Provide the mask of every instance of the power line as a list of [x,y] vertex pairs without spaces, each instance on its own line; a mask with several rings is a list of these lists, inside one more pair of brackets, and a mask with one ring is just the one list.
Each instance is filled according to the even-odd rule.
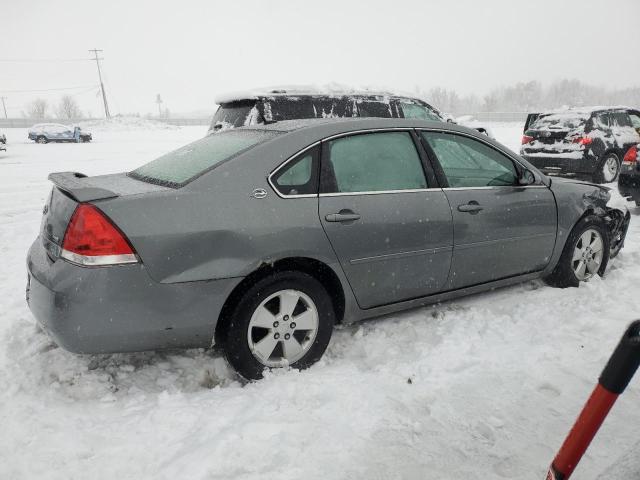
[[63,87],[57,88],[39,89],[17,90],[0,90],[0,93],[32,93],[43,92],[54,91],[73,90],[77,90],[90,88],[94,88],[99,85],[86,85],[71,87]]
[[103,52],[103,50],[96,49],[88,50],[94,53],[99,77],[103,100],[104,106],[105,115],[107,119],[110,118],[110,115],[108,107],[107,100],[101,73],[100,69],[100,65],[99,61],[101,60],[98,56],[98,52]]
[[82,62],[91,61],[94,59],[88,58],[64,59],[21,59],[17,58],[15,59],[0,59],[0,63],[31,63],[54,62]]

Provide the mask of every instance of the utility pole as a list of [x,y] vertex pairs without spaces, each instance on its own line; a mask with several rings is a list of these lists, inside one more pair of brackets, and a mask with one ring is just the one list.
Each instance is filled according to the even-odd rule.
[[2,96],[0,98],[2,102],[5,118],[6,119],[8,119],[6,108],[5,101],[7,97]]
[[109,110],[105,91],[104,86],[101,75],[100,65],[99,61],[104,59],[98,57],[98,52],[103,52],[103,50],[96,49],[88,50],[94,53],[98,72],[99,76],[100,84],[104,105],[104,109],[106,118],[110,118],[110,114]]
[[156,101],[156,102],[158,105],[159,118],[163,117],[162,116],[161,105],[163,102],[160,94],[157,94]]

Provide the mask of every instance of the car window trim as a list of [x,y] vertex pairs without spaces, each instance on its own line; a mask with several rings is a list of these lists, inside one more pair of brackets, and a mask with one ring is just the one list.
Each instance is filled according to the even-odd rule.
[[[327,137],[321,140],[322,144],[320,158],[320,181],[318,191],[318,196],[344,196],[363,195],[386,194],[411,193],[430,191],[439,191],[441,187],[431,185],[429,171],[425,164],[423,156],[420,147],[416,142],[415,133],[415,128],[411,127],[380,127],[375,128],[344,132]],[[348,192],[322,192],[323,170],[324,161],[327,161],[326,156],[327,149],[325,143],[339,138],[364,134],[379,133],[385,132],[408,132],[412,141],[420,162],[427,188],[421,189],[387,190]]]
[[439,178],[443,189],[449,189],[464,190],[464,189],[510,188],[516,187],[517,188],[536,187],[541,186],[547,189],[547,187],[537,173],[524,164],[508,152],[472,135],[462,132],[432,128],[416,128],[415,130],[419,132],[426,131],[454,135],[458,135],[467,137],[477,141],[505,156],[513,162],[514,162],[518,173],[522,173],[522,170],[530,170],[534,175],[535,179],[535,183],[531,185],[509,185],[493,186],[471,187],[450,187],[447,180],[441,165],[437,156],[428,143],[421,135],[418,135],[429,155],[431,160],[431,154],[435,160],[434,170]]

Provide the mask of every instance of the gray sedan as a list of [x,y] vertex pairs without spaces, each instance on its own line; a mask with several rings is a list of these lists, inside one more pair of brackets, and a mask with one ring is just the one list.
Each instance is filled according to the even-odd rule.
[[27,301],[36,318],[62,348],[78,353],[105,353],[181,347],[207,347],[220,343],[230,364],[247,379],[260,378],[265,368],[289,366],[302,369],[318,361],[327,347],[335,322],[351,322],[538,278],[560,287],[574,286],[604,272],[609,258],[622,248],[630,214],[608,207],[609,191],[601,186],[547,177],[504,146],[475,131],[455,125],[407,119],[317,119],[239,128],[207,137],[161,157],[129,173],[89,177],[76,173],[59,173],[49,176],[55,185],[45,206],[41,232],[28,253]]

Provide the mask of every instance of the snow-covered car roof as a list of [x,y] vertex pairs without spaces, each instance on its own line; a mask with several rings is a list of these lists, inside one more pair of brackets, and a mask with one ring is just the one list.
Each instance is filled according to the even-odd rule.
[[304,96],[349,96],[347,95],[362,96],[397,97],[421,101],[428,103],[424,100],[415,97],[415,95],[400,93],[392,93],[388,91],[382,91],[362,89],[357,89],[343,86],[329,85],[324,87],[314,86],[287,86],[229,92],[217,95],[214,99],[216,104],[222,104],[245,100],[255,100],[266,97],[289,96],[287,97]]
[[540,115],[559,115],[576,116],[588,118],[592,113],[600,111],[617,110],[633,110],[633,108],[627,106],[623,106],[591,106],[569,107],[565,107],[542,112]]

